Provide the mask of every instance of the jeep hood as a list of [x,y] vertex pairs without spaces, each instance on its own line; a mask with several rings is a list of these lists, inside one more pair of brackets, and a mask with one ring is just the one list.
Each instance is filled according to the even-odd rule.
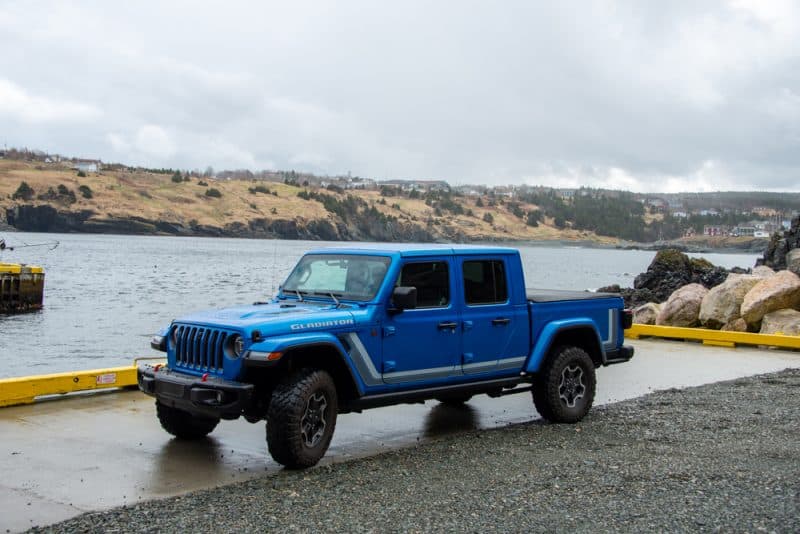
[[301,303],[278,303],[262,305],[254,305],[198,312],[176,319],[175,323],[190,324],[215,328],[224,328],[247,332],[258,330],[265,336],[272,336],[285,333],[318,329],[328,329],[354,323],[353,314],[346,308],[338,308],[332,303]]

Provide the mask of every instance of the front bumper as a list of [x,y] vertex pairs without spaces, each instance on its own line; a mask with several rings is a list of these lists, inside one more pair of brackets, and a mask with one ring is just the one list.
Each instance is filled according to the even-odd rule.
[[194,414],[225,419],[236,419],[251,405],[254,395],[254,385],[225,380],[209,376],[204,382],[201,378],[162,368],[146,365],[138,368],[137,373],[138,386],[141,391],[158,399],[162,404],[187,411]]

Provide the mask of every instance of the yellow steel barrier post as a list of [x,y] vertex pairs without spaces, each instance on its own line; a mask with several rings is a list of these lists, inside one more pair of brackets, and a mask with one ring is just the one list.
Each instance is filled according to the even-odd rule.
[[790,336],[779,334],[763,334],[743,332],[723,331],[698,328],[686,328],[638,324],[634,324],[631,328],[625,331],[625,336],[632,339],[639,339],[643,337],[652,337],[701,341],[707,345],[732,347],[739,344],[744,345],[761,345],[789,349],[800,349],[800,336]]
[[27,377],[0,379],[0,407],[33,403],[37,397],[85,391],[113,388],[131,387],[137,385],[137,365],[120,367],[60,373]]

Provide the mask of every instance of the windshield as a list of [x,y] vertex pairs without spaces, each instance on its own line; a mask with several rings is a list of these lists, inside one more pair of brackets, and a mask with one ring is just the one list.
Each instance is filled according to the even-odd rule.
[[299,292],[301,296],[305,295],[326,296],[337,299],[341,298],[359,301],[367,301],[373,298],[380,287],[386,273],[391,258],[385,257],[353,255],[311,254],[303,257],[289,276],[283,287],[283,292],[291,294]]

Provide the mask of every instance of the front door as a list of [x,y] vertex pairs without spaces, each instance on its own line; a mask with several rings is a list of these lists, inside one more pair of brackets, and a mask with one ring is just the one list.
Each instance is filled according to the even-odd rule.
[[449,259],[429,260],[415,258],[404,261],[396,286],[412,286],[417,288],[417,308],[388,315],[383,330],[383,381],[392,384],[407,383],[419,386],[421,382],[441,380],[460,372],[460,357],[461,333],[458,309],[454,300],[455,274],[452,263]]

